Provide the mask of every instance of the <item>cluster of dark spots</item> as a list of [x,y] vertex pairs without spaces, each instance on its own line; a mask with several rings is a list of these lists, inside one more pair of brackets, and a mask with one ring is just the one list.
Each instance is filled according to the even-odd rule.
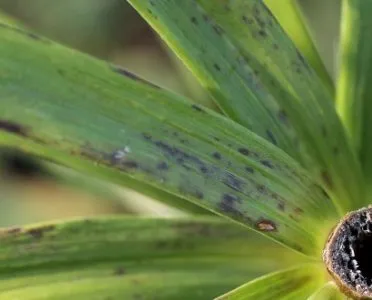
[[120,74],[120,75],[138,82],[145,84],[154,88],[160,89],[160,87],[138,76],[121,67],[111,65],[111,69],[118,74]]
[[159,170],[168,170],[169,168],[168,164],[165,162],[161,162],[157,164],[156,168]]
[[326,185],[328,188],[332,188],[333,184],[332,179],[330,175],[327,171],[323,171],[321,174],[321,177],[323,181]]
[[191,107],[196,111],[200,112],[204,112],[204,109],[200,107],[200,106],[196,104],[192,104]]
[[117,276],[121,276],[125,274],[126,272],[125,268],[121,266],[118,266],[118,267],[114,269],[113,274]]
[[257,229],[260,231],[268,232],[272,232],[277,231],[277,227],[275,223],[273,221],[265,219],[261,219],[256,222],[255,227]]
[[44,226],[33,228],[26,230],[26,233],[33,237],[33,238],[38,239],[42,238],[46,232],[54,231],[55,227],[54,225],[47,225],[45,226]]
[[274,167],[272,163],[273,162],[271,162],[268,160],[261,160],[261,164],[271,169],[275,168]]
[[220,66],[216,63],[213,64],[215,65],[213,65],[215,69],[215,70],[220,71],[221,71],[221,70]]
[[242,192],[243,190],[244,185],[244,181],[239,178],[231,173],[230,173],[226,171],[224,174],[224,176],[222,179],[222,183],[230,188],[239,192]]
[[222,157],[220,153],[218,152],[214,152],[212,155],[215,159],[220,160],[221,160]]
[[28,135],[25,127],[17,123],[11,121],[5,120],[1,120],[0,118],[0,132],[1,130],[5,131],[25,137]]
[[280,110],[278,113],[278,117],[280,121],[286,125],[288,125],[288,118],[287,114],[284,110]]
[[198,25],[198,23],[197,18],[193,16],[192,18],[191,16],[191,22],[196,25]]
[[283,201],[279,201],[277,207],[280,211],[285,211],[285,203]]
[[266,133],[268,137],[270,142],[275,145],[277,145],[277,141],[274,136],[271,130],[266,130]]

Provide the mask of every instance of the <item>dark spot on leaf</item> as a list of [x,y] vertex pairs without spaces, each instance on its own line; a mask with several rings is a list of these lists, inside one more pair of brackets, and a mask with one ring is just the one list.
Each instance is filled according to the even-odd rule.
[[250,155],[250,151],[248,149],[244,148],[239,148],[238,151],[242,154],[246,156],[249,156]]
[[277,204],[279,205],[277,206],[280,211],[284,211],[285,209],[285,203],[281,201]]
[[275,168],[274,167],[270,161],[268,160],[262,160],[261,163],[262,164],[267,167],[271,169]]
[[126,270],[121,266],[117,267],[114,271],[114,275],[119,276],[121,276],[125,274],[126,272]]
[[118,66],[111,66],[112,70],[117,73],[123,76],[133,80],[150,86],[155,88],[160,89],[160,87],[138,76],[123,68]]
[[137,162],[130,160],[125,161],[121,162],[121,166],[125,167],[123,168],[132,169],[137,169],[139,166]]
[[330,175],[327,171],[323,171],[321,174],[322,179],[325,184],[326,184],[328,188],[332,188],[333,185],[332,180]]
[[144,131],[143,136],[146,140],[151,140],[152,138],[151,134],[145,132]]
[[294,210],[295,214],[299,215],[304,213],[303,209],[299,207],[296,207]]
[[325,127],[323,126],[322,125],[321,132],[321,133],[323,137],[327,137],[327,131]]
[[199,112],[204,112],[204,111],[199,105],[193,104],[191,107],[195,110]]
[[287,125],[288,125],[288,118],[287,114],[284,110],[280,110],[278,113],[278,117],[281,122]]
[[196,25],[198,24],[198,22],[196,18],[197,17],[191,17],[191,22]]
[[225,172],[225,175],[223,179],[222,180],[223,184],[224,184],[234,190],[241,192],[243,191],[244,182],[240,179],[234,175],[228,172]]
[[217,71],[220,71],[221,70],[220,66],[216,63],[215,62],[214,67]]
[[223,33],[223,29],[218,25],[214,25],[213,28],[215,32],[219,35],[221,35]]
[[246,166],[245,169],[247,172],[253,174],[254,173],[254,169],[252,167]]
[[159,162],[161,163],[157,164],[157,166],[156,166],[158,170],[168,170],[169,168],[168,164],[165,162]]
[[258,184],[256,187],[258,192],[261,194],[267,194],[268,192],[267,193],[267,188],[263,185],[262,184]]
[[258,33],[261,37],[266,37],[267,34],[265,30],[259,30]]
[[266,130],[266,133],[269,139],[269,140],[272,144],[277,145],[277,142],[272,132],[270,131],[272,130]]
[[241,199],[237,196],[233,194],[223,194],[222,197],[219,207],[220,211],[221,211],[228,214],[229,215],[239,217],[243,217],[243,213],[236,208],[236,203],[242,202],[241,201]]
[[5,230],[6,234],[13,235],[14,235],[18,234],[22,232],[22,228],[20,227],[10,227],[12,228],[8,228]]
[[38,239],[42,238],[46,232],[52,231],[56,228],[55,227],[54,225],[48,225],[44,226],[33,228],[26,230],[26,233],[32,236],[33,238]]
[[214,152],[212,155],[215,159],[220,160],[222,158],[220,153],[218,152]]
[[6,120],[0,120],[0,130],[6,131],[10,133],[16,134],[24,137],[27,136],[27,132],[26,128],[14,122]]
[[270,220],[264,219],[262,219],[257,222],[255,227],[260,231],[268,232],[272,232],[277,231],[277,228],[274,222]]

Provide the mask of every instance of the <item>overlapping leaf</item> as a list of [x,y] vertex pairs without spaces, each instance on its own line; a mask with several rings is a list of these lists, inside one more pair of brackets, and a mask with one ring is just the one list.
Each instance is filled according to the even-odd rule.
[[[357,160],[346,138],[343,128],[334,108],[332,94],[294,46],[262,1],[250,0],[199,0],[193,1],[181,0],[131,0],[129,1],[156,30],[190,68],[214,97],[227,115],[283,149],[293,157],[299,160],[317,176],[331,195],[336,196],[340,211],[347,211],[360,205],[363,201],[361,170]],[[305,147],[296,144],[287,116],[296,130]]]
[[[369,192],[371,191],[372,173],[372,167],[371,152],[372,148],[371,119],[372,106],[370,101],[372,94],[370,87],[372,82],[372,42],[370,38],[370,34],[372,27],[372,20],[369,13],[372,8],[372,3],[369,1],[357,0],[343,1],[341,36],[341,63],[339,79],[337,89],[337,101],[338,109],[348,133],[353,146],[360,156],[367,181],[367,187]],[[370,203],[371,200],[369,196],[364,203]]]
[[105,178],[174,204],[185,205],[189,201],[253,228],[303,253],[318,255],[320,232],[329,229],[324,224],[335,217],[334,207],[324,193],[295,161],[277,148],[238,125],[208,110],[187,102],[182,98],[141,81],[126,71],[10,27],[0,26],[0,100],[0,144],[16,147],[101,178]]
[[[0,299],[18,299],[78,299],[210,299],[238,285],[255,276],[293,262],[300,258],[263,238],[230,223],[222,222],[214,218],[173,220],[129,218],[104,218],[93,220],[81,220],[52,224],[46,224],[24,228],[13,228],[0,231]],[[260,254],[270,251],[269,247],[275,250],[280,260],[274,260]]]
[[290,300],[306,299],[320,284],[323,279],[319,271],[319,266],[315,265],[305,265],[296,267],[286,270],[270,274],[252,281],[222,296],[217,298],[216,300],[252,300],[256,299],[265,300],[279,299],[284,300]]

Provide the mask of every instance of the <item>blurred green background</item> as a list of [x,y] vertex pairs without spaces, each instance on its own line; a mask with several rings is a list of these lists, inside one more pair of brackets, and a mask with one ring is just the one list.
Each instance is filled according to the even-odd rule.
[[[0,0],[0,10],[24,26],[60,43],[121,66],[165,88],[175,91],[212,108],[215,108],[194,78],[158,38],[149,27],[124,0]],[[9,149],[0,148],[0,226],[10,226],[69,217],[105,214],[138,214],[152,216],[181,216],[182,212],[172,209],[134,192],[103,182],[92,180],[71,171],[46,162],[42,163],[35,158],[25,157],[22,153]],[[299,0],[313,37],[326,66],[334,79],[337,75],[338,31],[340,19],[340,0]],[[285,2],[292,0],[276,0]]]

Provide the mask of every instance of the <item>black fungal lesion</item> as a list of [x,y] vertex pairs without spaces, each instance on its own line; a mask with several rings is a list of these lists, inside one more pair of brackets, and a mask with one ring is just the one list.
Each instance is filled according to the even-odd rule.
[[238,148],[238,152],[245,156],[250,156],[251,152],[249,149],[241,147],[242,148]]
[[277,145],[278,145],[277,141],[274,135],[271,130],[267,129],[266,132],[266,136],[267,134],[268,139],[272,144]]
[[273,169],[274,169],[274,167],[273,163],[269,160],[261,160],[261,162],[260,160],[261,164],[268,168]]
[[222,159],[222,155],[218,152],[214,152],[213,154],[212,152],[212,157],[216,159],[217,160],[221,160]]
[[110,65],[110,68],[116,73],[120,75],[133,80],[147,85],[154,88],[159,89],[160,89],[160,87],[146,80],[127,70],[119,66],[114,65]]
[[232,189],[239,192],[243,193],[245,184],[244,180],[231,173],[227,171],[225,171],[222,178],[222,183]]
[[198,21],[196,17],[194,16],[192,17],[191,17],[190,21],[191,19],[191,21],[194,25],[198,25]]
[[219,72],[220,70],[221,72],[221,66],[220,68],[219,64],[215,63],[214,64],[213,66],[215,70]]

